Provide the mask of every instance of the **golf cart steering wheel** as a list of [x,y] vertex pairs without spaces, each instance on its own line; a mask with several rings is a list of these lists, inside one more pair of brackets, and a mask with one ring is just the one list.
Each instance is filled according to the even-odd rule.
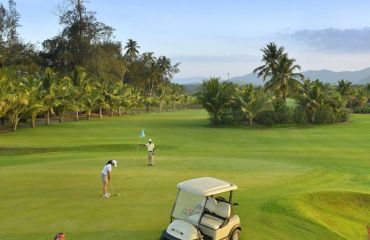
[[224,198],[220,196],[221,197],[218,197],[216,198],[217,202],[226,202],[228,201]]

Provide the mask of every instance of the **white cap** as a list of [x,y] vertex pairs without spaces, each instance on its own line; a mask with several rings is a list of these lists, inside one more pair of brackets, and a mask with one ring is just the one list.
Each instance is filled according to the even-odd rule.
[[112,163],[114,167],[117,167],[118,162],[116,160],[112,160]]
[[152,142],[152,139],[147,140],[150,142]]

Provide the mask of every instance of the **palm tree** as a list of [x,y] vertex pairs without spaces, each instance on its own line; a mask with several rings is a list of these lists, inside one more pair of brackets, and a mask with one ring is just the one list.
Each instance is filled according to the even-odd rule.
[[9,107],[7,104],[6,99],[7,95],[10,91],[10,88],[9,73],[7,70],[3,69],[0,72],[0,117],[6,116],[5,115]]
[[222,122],[222,116],[231,104],[232,101],[232,97],[234,93],[235,89],[232,83],[220,83],[220,78],[211,78],[207,81],[204,81],[196,95],[198,99],[202,106],[206,109],[210,116],[211,122],[216,125]]
[[344,97],[351,97],[353,94],[352,82],[345,80],[341,79],[343,80],[338,81],[337,91]]
[[58,105],[58,100],[56,97],[56,75],[54,71],[50,68],[46,68],[44,72],[44,74],[42,78],[43,84],[43,95],[44,99],[43,100],[43,104],[46,108],[46,118],[45,120],[47,125],[51,124],[50,123],[50,115],[55,113],[54,112],[54,108]]
[[100,95],[98,90],[97,89],[94,85],[89,85],[89,88],[86,89],[85,93],[82,98],[84,109],[87,113],[87,120],[89,120],[91,116],[92,111],[97,107],[99,107],[99,103],[101,95]]
[[264,81],[265,81],[268,76],[271,76],[274,71],[274,70],[278,64],[279,59],[285,55],[287,54],[285,52],[284,54],[284,49],[283,47],[279,47],[278,49],[277,45],[273,42],[271,42],[264,48],[260,50],[263,52],[263,57],[261,61],[264,62],[264,65],[258,67],[252,72],[254,73],[258,73],[258,77],[262,76]]
[[143,96],[139,90],[135,88],[131,88],[130,90],[130,94],[129,94],[127,102],[128,102],[128,108],[131,109],[133,115],[134,114],[135,114],[138,107],[142,106],[143,100]]
[[10,92],[6,95],[6,99],[5,101],[8,107],[7,114],[12,125],[13,131],[16,131],[20,118],[21,120],[21,115],[25,113],[29,104],[30,99],[28,90],[25,86],[25,79],[17,77],[16,77],[12,79],[10,90]]
[[118,114],[120,114],[119,108],[122,104],[124,87],[122,82],[120,81],[110,81],[104,93],[106,102],[109,106],[110,114],[111,118],[114,114],[114,109],[117,108],[118,110]]
[[158,95],[159,101],[159,111],[162,112],[163,108],[163,107],[167,101],[168,95],[171,90],[171,89],[168,83],[161,83],[159,87],[159,97]]
[[303,79],[303,74],[294,72],[301,69],[300,65],[295,64],[295,59],[290,59],[285,53],[278,61],[274,67],[271,73],[267,74],[272,77],[265,83],[264,87],[266,90],[270,90],[274,92],[276,98],[281,100],[285,103],[287,98],[289,94],[294,94],[299,88],[300,84],[300,80]]
[[44,99],[43,98],[41,89],[42,83],[39,78],[30,76],[25,84],[25,86],[27,89],[29,93],[29,103],[27,107],[27,115],[31,117],[31,127],[34,128],[36,127],[36,122],[37,116],[41,113],[46,111],[47,109],[44,105],[43,101]]
[[86,73],[84,69],[84,68],[78,66],[72,71],[71,76],[71,80],[73,84],[74,88],[74,104],[73,108],[75,109],[75,120],[79,122],[79,112],[83,109],[84,105],[83,103],[83,99],[88,93],[89,88],[90,88]]
[[315,122],[315,117],[317,112],[325,103],[325,97],[326,97],[323,84],[318,80],[313,81],[307,80],[305,80],[304,83],[301,88],[301,92],[297,100],[299,105],[306,111],[308,118],[311,123]]
[[244,88],[238,88],[237,91],[236,98],[242,112],[249,123],[249,125],[253,125],[253,121],[255,117],[259,114],[263,112],[270,111],[272,111],[272,104],[269,100],[268,96],[266,94],[262,89],[256,90],[253,89],[253,85],[251,83],[250,85]]
[[132,39],[129,39],[124,49],[126,50],[125,57],[128,58],[129,61],[132,62],[137,59],[137,57],[139,53],[138,48],[139,50],[140,46],[138,46],[137,42]]
[[57,100],[57,107],[59,119],[59,122],[63,122],[65,115],[70,111],[75,111],[78,107],[78,102],[77,104],[74,97],[75,93],[72,81],[72,79],[68,77],[63,77],[56,82],[55,96]]
[[194,96],[188,95],[184,95],[183,104],[184,104],[184,108],[186,111],[188,107],[194,104],[195,104],[196,100]]
[[359,107],[362,108],[367,104],[368,100],[368,95],[369,95],[366,87],[361,86],[357,88],[356,89],[356,94],[355,92],[356,100],[357,102]]
[[103,118],[103,110],[109,109],[109,105],[107,101],[107,97],[109,90],[109,82],[101,78],[97,80],[96,87],[97,92],[98,92],[96,101],[96,105],[99,109],[99,118]]

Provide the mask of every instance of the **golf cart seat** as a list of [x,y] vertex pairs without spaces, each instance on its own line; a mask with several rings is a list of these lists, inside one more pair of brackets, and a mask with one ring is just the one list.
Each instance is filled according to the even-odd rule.
[[231,208],[229,204],[224,202],[221,202],[217,203],[216,199],[210,198],[209,198],[206,203],[206,207],[210,214],[205,214],[202,219],[201,222],[202,225],[212,229],[215,230],[219,229],[226,219],[230,219],[229,218],[231,214]]

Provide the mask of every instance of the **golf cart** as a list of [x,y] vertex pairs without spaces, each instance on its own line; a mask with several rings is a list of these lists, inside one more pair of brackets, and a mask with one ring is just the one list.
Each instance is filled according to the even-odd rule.
[[238,204],[233,204],[232,199],[232,192],[237,189],[236,185],[215,178],[207,177],[188,180],[180,183],[176,186],[179,189],[176,201],[173,207],[171,215],[171,220],[170,224],[161,236],[160,240],[222,240],[239,240],[241,229],[240,220],[239,216],[234,214],[233,210],[233,206]]

